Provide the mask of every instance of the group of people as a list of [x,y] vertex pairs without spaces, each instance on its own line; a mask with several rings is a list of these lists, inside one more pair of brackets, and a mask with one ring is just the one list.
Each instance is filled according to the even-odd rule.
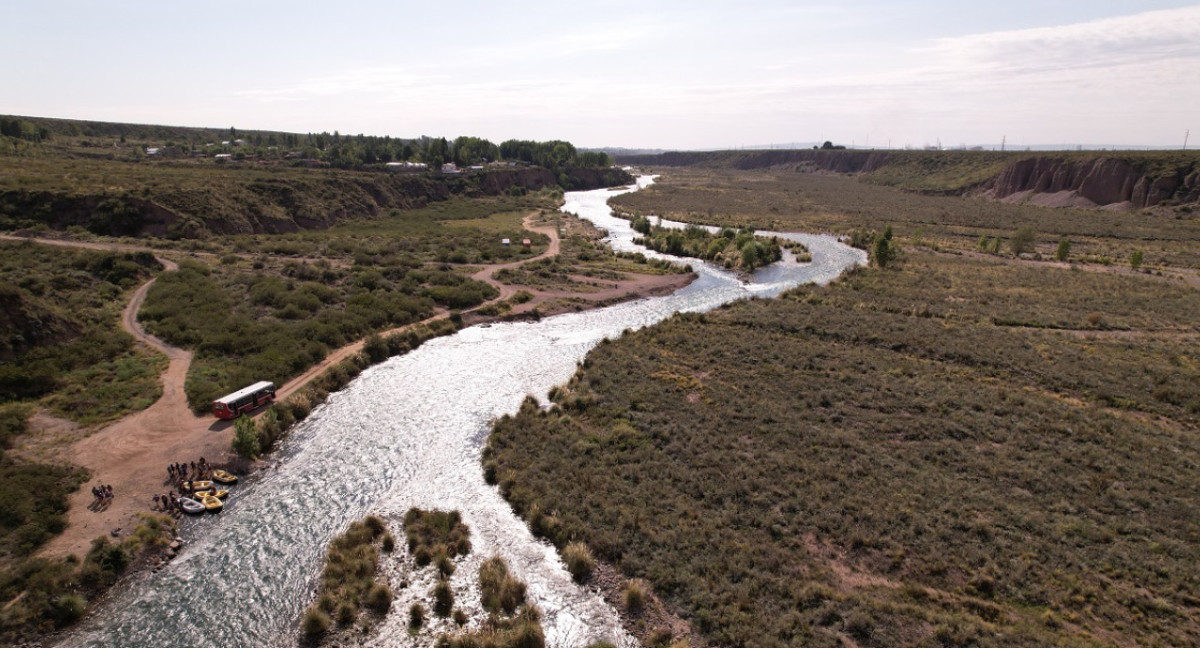
[[114,496],[112,485],[98,485],[92,487],[92,492],[94,499],[89,508],[93,510],[98,510],[102,508],[106,508],[112,501]]
[[172,489],[168,494],[154,494],[153,499],[154,503],[153,508],[157,511],[163,511],[175,517],[179,517],[182,513],[179,501],[180,496]]
[[184,480],[205,480],[211,477],[212,466],[207,463],[204,457],[200,457],[199,461],[183,462],[172,464],[168,466],[168,482],[176,484]]

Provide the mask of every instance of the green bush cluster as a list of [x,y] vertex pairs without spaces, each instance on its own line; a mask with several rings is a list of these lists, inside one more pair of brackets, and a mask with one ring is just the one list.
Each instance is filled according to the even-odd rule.
[[635,238],[634,242],[657,252],[678,256],[698,258],[750,273],[758,267],[770,264],[782,258],[782,248],[776,236],[769,239],[756,236],[751,228],[734,229],[726,228],[715,234],[702,227],[690,225],[682,230],[651,226],[644,217],[635,217],[634,225],[648,231],[644,236]]

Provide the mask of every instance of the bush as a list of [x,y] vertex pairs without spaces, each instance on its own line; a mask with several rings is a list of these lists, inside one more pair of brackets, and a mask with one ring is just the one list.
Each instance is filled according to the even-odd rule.
[[343,602],[337,609],[337,621],[340,625],[347,626],[354,622],[357,616],[358,612],[355,606],[348,602]]
[[624,587],[622,595],[622,601],[625,608],[631,615],[639,615],[644,611],[649,595],[649,588],[647,583],[640,579],[633,579]]
[[469,527],[462,523],[460,512],[426,511],[415,507],[406,512],[404,523],[407,545],[418,567],[423,567],[437,559],[439,571],[447,575],[453,573],[452,557],[469,554],[471,548]]
[[233,451],[239,456],[252,461],[258,458],[260,450],[259,437],[254,420],[247,416],[241,416],[234,422],[235,432],[231,446]]
[[489,559],[480,566],[479,577],[481,592],[481,602],[485,610],[495,614],[503,613],[511,615],[525,602],[526,590],[526,584],[509,574],[507,563],[501,558],[497,556]]
[[1060,241],[1056,250],[1055,257],[1056,261],[1064,262],[1068,260],[1070,253],[1070,241],[1064,237]]
[[409,609],[409,626],[413,629],[419,629],[424,623],[426,616],[425,608],[419,603],[413,603]]
[[567,545],[563,552],[563,558],[568,571],[576,582],[583,583],[591,576],[595,566],[595,562],[590,551],[586,545],[580,542],[575,542]]
[[305,613],[302,621],[301,628],[305,638],[310,641],[314,641],[318,639],[328,631],[332,624],[331,618],[322,610],[318,607],[313,606],[308,608]]
[[394,595],[392,591],[387,585],[380,583],[375,583],[369,590],[365,599],[365,605],[378,614],[386,614],[389,610],[394,599]]
[[51,612],[51,617],[54,621],[55,627],[61,628],[71,624],[81,618],[86,610],[87,604],[86,600],[76,594],[64,594],[55,599]]
[[454,593],[447,579],[440,577],[432,592],[434,600],[433,609],[434,614],[443,618],[449,616],[453,609],[454,603]]
[[1009,241],[1010,248],[1013,254],[1018,256],[1027,252],[1032,251],[1036,237],[1034,230],[1029,227],[1022,227],[1013,234]]

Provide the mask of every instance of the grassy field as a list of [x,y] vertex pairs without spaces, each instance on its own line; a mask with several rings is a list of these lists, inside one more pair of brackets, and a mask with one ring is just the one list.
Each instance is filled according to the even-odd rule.
[[1125,212],[1070,208],[1055,209],[990,201],[980,198],[926,195],[873,184],[845,176],[781,171],[744,172],[685,169],[667,169],[664,181],[638,192],[616,196],[610,202],[623,211],[699,223],[774,230],[822,231],[843,234],[861,228],[881,231],[890,225],[905,243],[961,250],[974,250],[981,236],[1008,239],[1021,227],[1032,227],[1036,234],[1035,251],[1050,258],[1063,238],[1070,240],[1073,261],[1125,263],[1134,251],[1143,249],[1147,266],[1172,266],[1200,268],[1200,213],[1188,206],[1166,209]]
[[[855,271],[827,288],[802,287],[777,300],[741,302],[704,315],[683,315],[597,347],[547,413],[531,405],[497,423],[485,456],[485,470],[533,527],[561,547],[583,540],[597,558],[651,584],[655,592],[688,619],[704,644],[732,646],[1180,646],[1200,642],[1199,504],[1193,474],[1200,457],[1200,359],[1194,289],[1154,275],[1096,272],[1021,263],[1011,259],[908,249],[896,267]],[[761,208],[739,212],[749,218],[778,218],[793,198],[769,175]],[[903,232],[910,224],[868,201],[879,186],[844,200]],[[676,190],[667,182],[652,202],[661,214],[671,195],[690,206],[697,192]],[[944,220],[972,221],[975,202],[936,202],[950,213]],[[716,181],[746,184],[755,180],[740,174]],[[861,184],[832,184],[840,179],[805,179],[856,190]]]

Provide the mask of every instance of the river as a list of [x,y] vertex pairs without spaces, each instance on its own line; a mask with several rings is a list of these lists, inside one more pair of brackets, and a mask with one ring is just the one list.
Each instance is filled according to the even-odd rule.
[[[460,606],[469,611],[479,608],[475,582],[479,561],[499,553],[529,586],[529,599],[541,609],[548,646],[582,646],[601,639],[632,646],[615,613],[596,593],[573,584],[550,544],[535,539],[482,474],[479,456],[492,419],[515,411],[530,393],[544,401],[548,389],[569,379],[582,359],[601,339],[658,322],[679,311],[705,311],[750,295],[768,297],[803,282],[827,283],[852,265],[865,263],[866,255],[827,236],[785,234],[808,245],[814,261],[797,265],[792,258],[760,270],[746,283],[722,269],[688,259],[700,278],[673,294],[530,322],[467,328],[454,335],[431,340],[412,352],[368,369],[291,432],[271,467],[241,485],[221,516],[206,516],[184,530],[192,539],[177,559],[159,572],[136,575],[73,632],[61,645],[118,647],[219,645],[224,648],[296,645],[298,616],[313,599],[325,548],[332,537],[369,512],[383,513],[398,538],[403,536],[399,520],[410,506],[460,511],[471,530],[473,549],[450,580]],[[375,646],[430,645],[432,634],[416,640],[406,630],[408,604],[422,598],[429,607],[432,568],[409,575],[396,563],[388,569],[411,584],[399,590],[391,615],[366,641]],[[628,221],[613,217],[605,202],[618,191],[568,192],[564,208],[609,231],[609,242],[617,250],[637,250]],[[404,558],[401,541],[395,559]],[[641,177],[639,188],[653,181]]]

